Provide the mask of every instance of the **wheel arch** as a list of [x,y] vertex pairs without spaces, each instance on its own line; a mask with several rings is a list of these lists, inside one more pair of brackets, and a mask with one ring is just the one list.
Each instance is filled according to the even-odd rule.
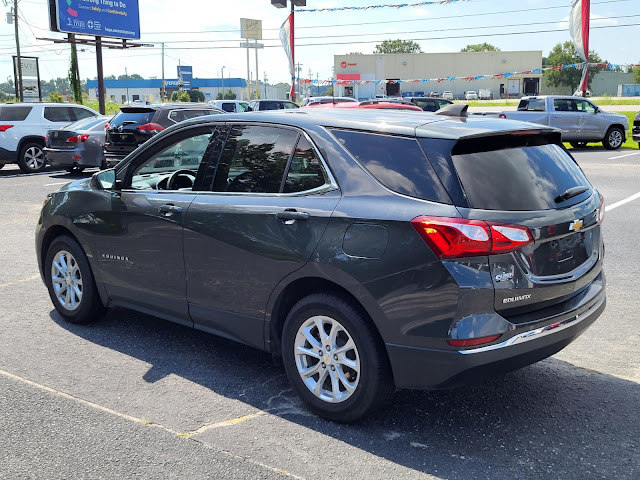
[[351,300],[370,324],[377,338],[385,350],[383,338],[372,314],[353,292],[346,287],[334,281],[318,276],[303,276],[292,280],[277,293],[267,316],[267,324],[266,339],[267,348],[277,360],[281,357],[281,340],[284,324],[288,313],[297,301],[308,295],[315,293],[335,293]]
[[44,137],[35,135],[29,135],[31,136],[26,136],[22,138],[19,142],[17,150],[18,154],[21,151],[24,145],[30,142],[38,143],[39,144],[43,147],[45,146],[45,142]]
[[613,128],[618,128],[622,131],[623,135],[623,144],[626,140],[626,133],[627,133],[623,125],[618,123],[613,123],[615,124],[611,124],[607,129],[605,133],[605,137]]

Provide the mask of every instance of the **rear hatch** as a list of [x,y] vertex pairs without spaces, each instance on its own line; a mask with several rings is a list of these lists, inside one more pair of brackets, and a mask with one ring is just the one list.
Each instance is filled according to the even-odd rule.
[[133,151],[140,145],[163,129],[163,127],[152,122],[156,109],[148,107],[122,107],[120,112],[110,121],[106,137],[105,150],[110,153],[125,155]]
[[[531,130],[497,135],[475,137],[449,143],[449,153],[434,164],[463,218],[501,224],[527,227],[534,241],[508,253],[489,255],[489,267],[495,290],[494,309],[513,323],[522,324],[569,310],[599,293],[601,262],[603,251],[600,225],[604,207],[601,196],[591,185],[575,161],[561,145],[559,135],[550,131]],[[442,175],[447,170],[456,174]]]

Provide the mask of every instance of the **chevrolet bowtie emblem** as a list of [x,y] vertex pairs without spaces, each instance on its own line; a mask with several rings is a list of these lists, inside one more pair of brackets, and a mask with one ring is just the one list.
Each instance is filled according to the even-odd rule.
[[569,230],[572,231],[578,232],[582,227],[583,225],[583,221],[579,219],[577,219],[572,222],[571,222],[569,226]]

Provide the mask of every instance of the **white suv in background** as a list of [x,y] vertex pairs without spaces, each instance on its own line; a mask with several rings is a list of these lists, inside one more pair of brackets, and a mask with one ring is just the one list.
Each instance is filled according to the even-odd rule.
[[444,91],[442,95],[442,98],[450,100],[453,100],[454,98],[453,92],[451,91]]
[[208,102],[209,105],[220,109],[228,113],[237,112],[244,112],[249,111],[249,103],[244,101],[228,100],[212,100]]
[[75,121],[99,115],[96,111],[81,105],[76,105],[53,103],[19,103],[15,104],[0,104],[0,168],[9,163],[17,163],[21,170],[26,173],[32,173],[41,171],[47,166],[43,150],[45,143],[44,138],[48,130],[53,130],[61,128]]
[[474,91],[469,91],[465,92],[465,99],[468,100],[478,100],[478,96],[476,92]]

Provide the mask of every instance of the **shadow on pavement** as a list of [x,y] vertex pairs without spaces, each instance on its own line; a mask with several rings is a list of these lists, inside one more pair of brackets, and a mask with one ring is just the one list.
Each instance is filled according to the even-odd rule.
[[283,371],[274,365],[269,354],[182,326],[123,309],[114,309],[100,322],[86,326],[68,324],[54,311],[49,315],[58,325],[78,336],[153,365],[144,376],[145,381],[154,382],[170,374],[181,376],[226,397],[241,401],[404,467],[446,479],[509,478],[618,478],[638,478],[640,459],[637,453],[640,442],[640,384],[587,370],[553,358],[478,385],[443,391],[399,391],[388,408],[354,425],[337,425],[306,413],[289,387]]

